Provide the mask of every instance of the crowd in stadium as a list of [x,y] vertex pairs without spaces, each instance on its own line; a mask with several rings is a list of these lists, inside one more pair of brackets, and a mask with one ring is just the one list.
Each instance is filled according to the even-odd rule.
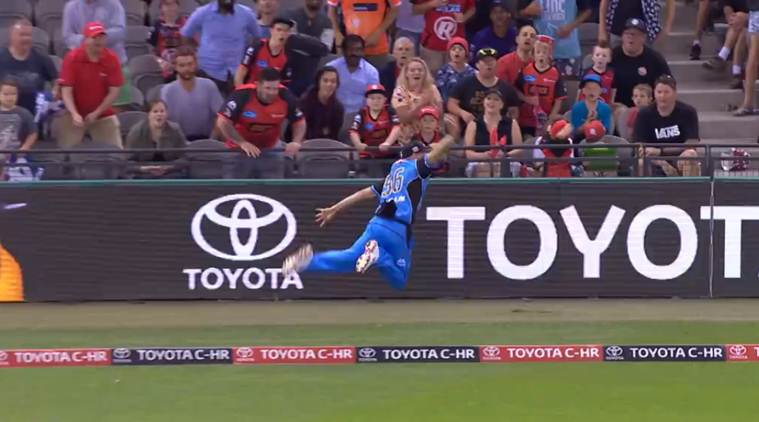
[[[513,176],[565,176],[618,174],[619,164],[568,159],[597,156],[651,156],[654,175],[698,175],[701,171],[696,149],[683,147],[618,148],[628,143],[699,144],[698,109],[678,99],[678,84],[658,46],[667,42],[675,17],[675,0],[549,0],[423,0],[405,1],[311,0],[286,5],[277,0],[212,0],[205,5],[192,0],[6,0],[0,6],[0,149],[18,152],[1,154],[4,180],[36,179],[48,168],[26,151],[82,148],[141,149],[129,157],[135,163],[130,177],[186,177],[183,148],[235,150],[216,162],[221,176],[229,178],[283,178],[312,147],[326,148],[321,156],[359,158],[359,164],[392,160],[399,147],[416,141],[429,145],[450,134],[468,148],[455,151],[464,163],[459,171],[470,177]],[[732,71],[731,89],[743,89],[743,101],[729,112],[750,119],[759,114],[755,100],[759,50],[759,0],[698,0],[698,11],[690,59],[701,60],[703,34],[713,26],[712,3],[720,3],[727,27],[723,45],[703,66],[717,72]],[[351,166],[372,176],[381,174],[384,166]],[[582,27],[594,29],[591,39],[581,33]],[[566,146],[596,144],[591,150]],[[520,145],[538,145],[528,149],[509,148]]]

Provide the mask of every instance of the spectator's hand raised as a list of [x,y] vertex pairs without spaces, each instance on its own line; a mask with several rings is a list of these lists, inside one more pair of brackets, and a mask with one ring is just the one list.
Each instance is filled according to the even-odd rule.
[[261,150],[253,144],[248,142],[246,142],[242,144],[241,143],[240,147],[246,154],[248,157],[252,157],[256,158],[261,154]]
[[72,114],[72,120],[75,127],[83,127],[84,125],[84,121],[82,117],[82,116],[77,113],[78,114]]

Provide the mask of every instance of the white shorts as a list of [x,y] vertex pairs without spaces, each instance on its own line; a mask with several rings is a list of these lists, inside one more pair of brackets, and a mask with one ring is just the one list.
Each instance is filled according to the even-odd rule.
[[752,11],[749,13],[748,24],[748,29],[749,33],[755,34],[759,34],[759,11]]

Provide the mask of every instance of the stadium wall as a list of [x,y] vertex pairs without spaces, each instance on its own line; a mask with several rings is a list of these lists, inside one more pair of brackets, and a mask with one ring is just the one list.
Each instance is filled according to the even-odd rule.
[[62,301],[111,300],[368,298],[619,297],[759,297],[759,205],[754,204],[759,179],[692,179],[527,179],[435,180],[414,225],[415,243],[410,281],[406,290],[393,290],[374,273],[365,276],[313,274],[283,278],[279,269],[285,256],[303,242],[312,242],[317,250],[347,248],[362,231],[374,208],[370,202],[341,216],[334,225],[322,230],[313,222],[314,211],[372,182],[367,180],[315,181],[138,181],[70,182],[0,185],[0,203],[12,205],[0,215],[0,258],[0,298],[5,301]]

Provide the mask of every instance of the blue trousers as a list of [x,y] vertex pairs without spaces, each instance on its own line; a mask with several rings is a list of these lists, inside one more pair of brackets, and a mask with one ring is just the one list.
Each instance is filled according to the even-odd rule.
[[374,217],[368,224],[364,232],[349,249],[316,253],[305,271],[312,272],[333,272],[342,273],[355,271],[355,265],[358,258],[363,254],[365,245],[370,240],[377,241],[379,248],[379,259],[374,265],[380,272],[383,277],[393,288],[400,289],[405,288],[411,264],[411,256],[412,242],[408,238],[406,226],[400,223],[377,217]]

